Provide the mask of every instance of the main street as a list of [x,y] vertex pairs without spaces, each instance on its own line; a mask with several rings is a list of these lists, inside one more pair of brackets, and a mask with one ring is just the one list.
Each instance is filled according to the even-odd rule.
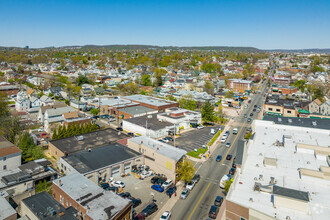
[[[195,220],[208,218],[208,212],[215,199],[217,195],[225,196],[222,189],[219,186],[219,182],[223,175],[227,174],[232,164],[232,160],[226,160],[226,156],[229,154],[235,155],[239,140],[243,140],[246,129],[250,127],[253,119],[257,118],[257,112],[253,112],[254,105],[262,105],[264,101],[263,95],[267,86],[267,81],[265,81],[262,86],[260,94],[256,94],[252,96],[252,100],[247,109],[245,109],[240,115],[235,118],[231,128],[229,129],[230,135],[226,142],[232,143],[231,147],[227,148],[224,143],[218,144],[211,157],[200,166],[197,172],[201,177],[200,181],[196,185],[192,191],[191,191],[186,200],[179,200],[171,210],[173,219],[191,219]],[[251,111],[254,114],[251,122],[247,122],[247,118],[244,118],[244,113],[250,115]],[[222,158],[221,162],[216,162],[216,156],[221,154]],[[239,131],[237,135],[232,134],[233,128],[238,128]]]

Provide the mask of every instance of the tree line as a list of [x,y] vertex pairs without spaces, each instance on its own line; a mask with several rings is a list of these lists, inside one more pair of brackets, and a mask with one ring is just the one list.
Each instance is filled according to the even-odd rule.
[[98,127],[95,122],[94,124],[91,123],[70,123],[66,126],[67,125],[61,125],[54,129],[53,135],[52,136],[52,140],[55,140],[73,136],[78,135],[79,135],[95,131],[99,128]]

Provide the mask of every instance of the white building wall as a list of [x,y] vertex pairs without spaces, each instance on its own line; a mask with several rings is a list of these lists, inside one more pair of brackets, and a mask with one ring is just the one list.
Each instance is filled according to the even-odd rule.
[[[16,153],[18,154],[14,154],[3,157],[0,157],[0,171],[9,170],[11,170],[17,168],[21,165],[21,153]],[[4,169],[5,168],[7,169]]]

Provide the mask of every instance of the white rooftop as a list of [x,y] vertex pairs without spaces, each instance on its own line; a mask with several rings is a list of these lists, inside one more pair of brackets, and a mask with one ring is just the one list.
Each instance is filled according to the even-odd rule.
[[16,212],[15,210],[9,203],[6,199],[5,197],[9,196],[7,195],[9,194],[5,191],[1,191],[0,194],[0,219],[5,219],[11,217],[11,216],[16,214]]
[[[87,209],[87,215],[94,219],[103,220],[107,219],[111,219],[119,212],[127,206],[130,202],[130,200],[122,198],[113,192],[104,190],[88,179],[79,173],[75,173],[55,180],[52,182],[61,188],[61,189],[73,199],[78,202]],[[105,210],[106,210],[113,205],[113,209],[111,209],[111,216],[109,217]],[[60,187],[59,181],[61,181],[61,185]]]
[[[301,220],[308,219],[330,219],[330,180],[325,178],[319,178],[309,175],[303,173],[302,169],[307,169],[318,173],[322,168],[328,172],[329,166],[327,161],[330,144],[330,130],[309,128],[276,124],[269,121],[255,120],[253,126],[255,133],[253,140],[250,140],[245,150],[246,158],[242,165],[241,172],[237,172],[234,182],[231,187],[227,197],[228,200],[260,212],[273,217],[277,216],[278,219],[284,219],[288,216],[292,219],[297,219]],[[278,205],[274,206],[271,200],[272,193],[254,191],[254,185],[256,181],[264,186],[269,185],[270,177],[274,177],[276,182],[275,185],[308,193],[310,200],[307,204],[307,211],[299,211],[294,208],[294,204],[291,208],[282,207]],[[276,159],[275,165],[264,165],[264,158]],[[302,148],[300,144],[314,148],[318,150]],[[259,178],[261,174],[263,178]],[[251,197],[253,201],[249,201]]]
[[152,149],[165,156],[175,160],[176,161],[180,160],[183,156],[187,154],[188,153],[184,150],[177,148],[174,147],[170,145],[145,136],[138,136],[140,137],[135,137],[128,140],[138,144],[141,144],[142,141],[144,143],[142,144]]

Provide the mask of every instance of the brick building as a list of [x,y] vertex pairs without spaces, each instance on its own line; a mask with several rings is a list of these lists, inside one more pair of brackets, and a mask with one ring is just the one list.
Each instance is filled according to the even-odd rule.
[[14,85],[4,85],[0,86],[0,93],[3,93],[7,95],[17,95],[17,94],[19,91],[18,87]]
[[291,95],[297,92],[297,88],[293,86],[289,86],[285,85],[281,86],[282,85],[273,85],[271,88],[271,93],[274,94],[278,94]]
[[236,79],[229,79],[228,82],[228,88],[232,89],[235,92],[245,93],[246,91],[250,91],[252,86],[252,81],[248,80]]
[[77,173],[60,178],[53,181],[52,186],[52,197],[58,202],[65,208],[72,207],[78,211],[78,215],[87,220],[105,220],[109,219],[120,220],[124,220],[131,219],[130,212],[131,214],[131,200],[123,198],[111,191],[106,191],[82,175]]

